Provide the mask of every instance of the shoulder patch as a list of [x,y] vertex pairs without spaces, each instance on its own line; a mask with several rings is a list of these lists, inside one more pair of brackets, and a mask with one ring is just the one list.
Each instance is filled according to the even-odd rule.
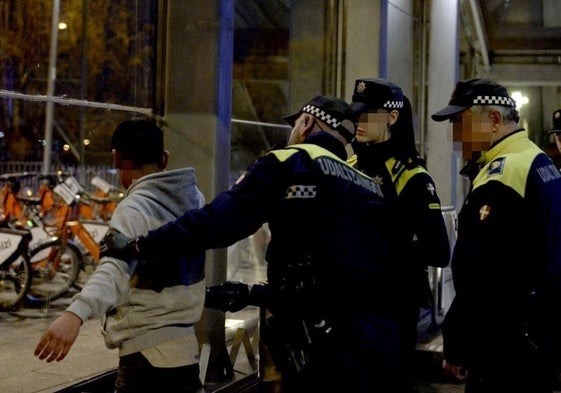
[[537,171],[543,183],[546,183],[550,181],[558,179],[561,175],[559,171],[553,164],[548,164],[550,165],[543,166],[539,168],[537,168]]
[[426,185],[427,190],[429,191],[432,196],[434,196],[436,191],[435,187],[434,186],[431,182],[427,182]]
[[491,162],[489,165],[487,176],[493,175],[500,174],[503,172],[504,165],[506,160],[505,157],[499,157]]

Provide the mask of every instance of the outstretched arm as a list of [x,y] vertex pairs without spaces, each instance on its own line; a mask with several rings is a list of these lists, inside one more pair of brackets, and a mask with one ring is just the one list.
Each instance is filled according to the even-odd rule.
[[124,262],[110,259],[103,259],[80,293],[76,295],[72,303],[62,315],[53,321],[36,346],[34,353],[40,359],[48,362],[57,361],[64,359],[77,337],[83,321],[93,315],[100,317],[116,304],[119,304],[128,292],[130,275],[127,270],[127,266]]
[[83,321],[78,316],[66,310],[63,314],[53,321],[45,333],[44,333],[35,349],[34,354],[41,360],[45,360],[52,363],[53,360],[60,361],[65,358],[76,339]]
[[222,192],[212,201],[201,209],[192,209],[177,219],[149,232],[148,235],[133,239],[114,232],[108,233],[104,240],[104,247],[100,255],[111,256],[125,261],[142,260],[149,262],[154,260],[175,261],[179,256],[192,255],[208,249],[226,247],[254,233],[270,216],[284,197],[287,188],[285,170],[276,158],[265,156],[255,162],[229,191]]

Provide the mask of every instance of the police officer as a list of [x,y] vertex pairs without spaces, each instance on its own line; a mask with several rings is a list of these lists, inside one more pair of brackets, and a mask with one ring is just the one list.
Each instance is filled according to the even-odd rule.
[[392,209],[392,242],[396,256],[396,268],[399,273],[398,307],[400,318],[401,363],[400,368],[403,372],[397,382],[403,383],[402,391],[412,391],[410,375],[414,369],[413,358],[417,341],[417,329],[420,307],[430,308],[431,296],[427,272],[427,266],[444,267],[449,263],[450,253],[447,231],[442,215],[440,201],[433,181],[416,149],[410,101],[404,96],[400,87],[385,79],[371,78],[356,79],[351,105],[362,112],[359,119],[356,137],[352,144],[355,155],[348,161],[379,183]]
[[553,124],[552,128],[548,131],[548,134],[553,134],[555,137],[555,142],[558,150],[561,152],[561,109],[553,112],[552,118]]
[[519,117],[515,102],[504,87],[484,78],[457,82],[448,106],[431,115],[435,121],[450,120],[453,124],[453,140],[461,143],[463,156],[469,163],[472,186],[459,214],[458,236],[452,259],[453,276],[456,295],[445,319],[443,329],[445,368],[467,383],[465,391],[471,393],[509,391],[532,393],[552,392],[558,365],[560,325],[561,259],[561,176],[547,155],[529,140],[527,132],[518,126]]
[[302,392],[319,391],[386,392],[394,374],[396,354],[396,335],[391,292],[393,288],[391,265],[385,229],[387,225],[386,208],[379,185],[363,174],[347,165],[345,147],[355,135],[356,119],[354,111],[347,103],[334,97],[316,96],[295,113],[285,119],[293,126],[287,148],[272,151],[255,161],[230,190],[220,194],[204,208],[187,212],[177,220],[132,241],[115,232],[106,237],[106,253],[127,260],[142,258],[169,260],[205,249],[227,246],[253,233],[265,222],[269,223],[271,238],[266,257],[268,264],[268,285],[249,288],[245,283],[226,283],[208,292],[207,305],[235,312],[249,303],[267,307],[275,319],[268,322],[267,342],[276,365],[282,375],[282,389],[286,392]]

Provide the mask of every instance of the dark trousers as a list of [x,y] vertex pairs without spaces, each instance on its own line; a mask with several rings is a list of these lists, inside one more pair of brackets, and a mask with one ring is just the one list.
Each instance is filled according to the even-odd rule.
[[394,321],[365,317],[361,320],[348,320],[336,328],[337,333],[331,337],[312,346],[310,350],[309,363],[302,373],[292,374],[282,372],[281,393],[338,392],[369,393],[390,393],[398,392],[395,388],[397,359],[397,334]]
[[533,375],[512,373],[508,374],[501,374],[497,373],[493,375],[483,375],[477,372],[470,371],[465,386],[465,393],[487,393],[508,392],[531,393],[551,393],[554,391],[552,378],[546,377],[537,372]]
[[199,368],[198,364],[172,368],[159,368],[152,366],[140,352],[125,356],[120,357],[115,388],[115,393],[148,393],[159,392],[182,393],[197,393],[202,386],[199,379]]
[[420,309],[412,302],[409,304],[403,304],[400,308],[398,316],[398,329],[399,341],[398,364],[399,375],[397,377],[394,385],[396,392],[403,393],[410,393],[414,391],[415,358],[417,339],[417,327]]
[[479,362],[475,367],[468,367],[468,375],[465,386],[465,393],[487,393],[506,392],[529,393],[553,393],[557,375],[551,363],[545,355],[522,350],[518,351],[505,352],[502,356],[492,356],[484,361]]

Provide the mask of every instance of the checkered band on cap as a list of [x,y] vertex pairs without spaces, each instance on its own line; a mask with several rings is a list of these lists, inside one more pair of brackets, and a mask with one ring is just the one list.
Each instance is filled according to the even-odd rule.
[[486,96],[488,95],[482,96],[481,95],[474,98],[473,101],[473,105],[495,105],[511,107],[516,108],[516,103],[511,97],[499,96]]
[[315,198],[316,196],[316,185],[292,185],[287,188],[285,196],[285,199],[291,199],[298,198],[302,199]]
[[310,114],[318,118],[327,124],[333,129],[337,128],[343,123],[331,115],[327,113],[321,109],[315,106],[309,104],[302,107],[302,112]]
[[404,104],[403,101],[387,101],[383,104],[383,108],[398,109],[403,108]]

